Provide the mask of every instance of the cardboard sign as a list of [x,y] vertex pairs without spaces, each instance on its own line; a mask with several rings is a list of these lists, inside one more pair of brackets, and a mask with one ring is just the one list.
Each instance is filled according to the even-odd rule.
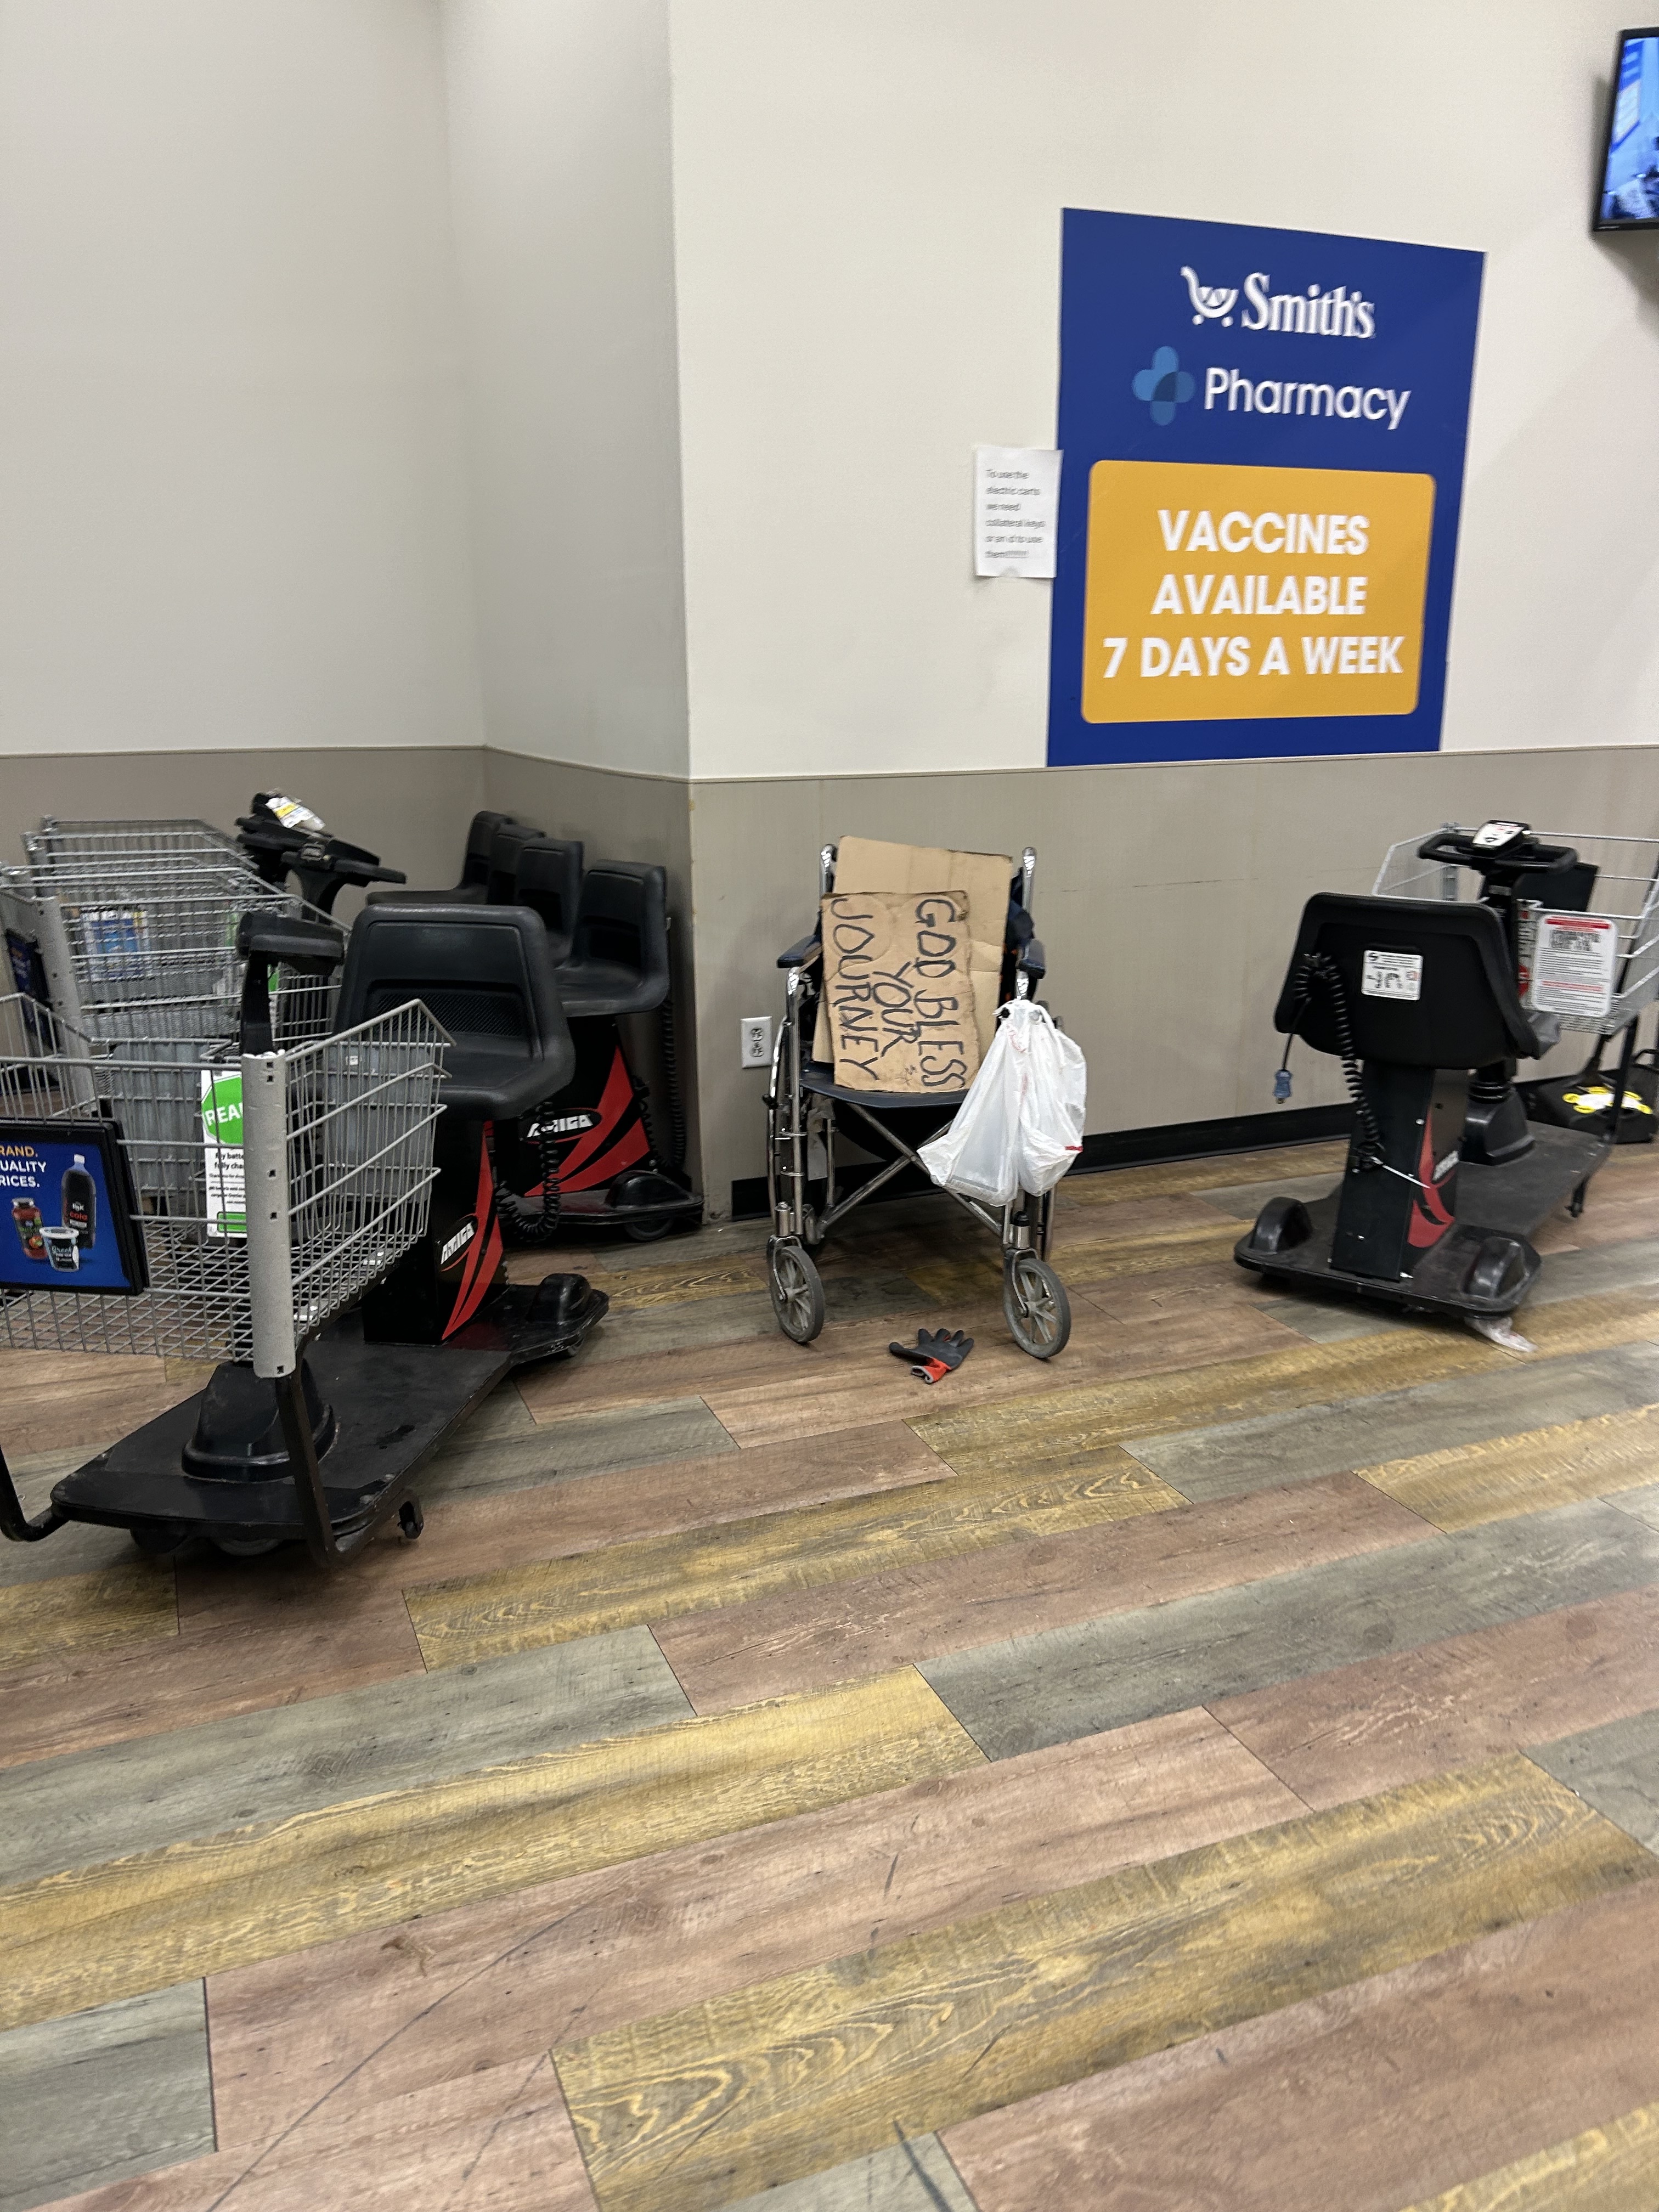
[[980,1057],[988,1050],[995,1028],[1012,866],[1010,856],[956,852],[848,836],[839,841],[834,885],[837,893],[888,891],[922,894],[942,884],[957,886],[966,899],[969,941],[968,965],[972,980]]
[[968,902],[962,891],[836,893],[823,901],[823,989],[838,1084],[865,1091],[927,1095],[959,1092],[969,1085],[979,1066],[980,1054],[969,958]]

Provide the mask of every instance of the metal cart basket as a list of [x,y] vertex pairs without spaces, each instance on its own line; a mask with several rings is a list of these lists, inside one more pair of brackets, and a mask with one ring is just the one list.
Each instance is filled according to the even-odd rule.
[[415,1002],[336,1036],[274,1054],[177,1058],[168,1039],[155,1057],[131,1041],[117,1052],[74,1033],[52,1013],[16,996],[0,1000],[0,1146],[19,1123],[112,1121],[125,1160],[147,1285],[134,1296],[79,1290],[58,1273],[37,1288],[0,1292],[0,1340],[14,1347],[243,1362],[271,1379],[292,1372],[306,1340],[352,1304],[425,1234],[447,1033]]
[[110,819],[63,819],[48,817],[37,830],[23,833],[22,842],[31,871],[44,885],[58,871],[82,875],[99,866],[115,875],[136,861],[177,861],[233,862],[251,868],[232,836],[196,818]]
[[[251,910],[298,915],[307,911],[293,895],[264,883],[233,852],[119,850],[111,839],[93,854],[57,849],[33,854],[28,867],[0,871],[0,924],[5,930],[15,981],[46,1000],[74,1033],[95,1042],[152,1048],[166,1040],[193,1048],[235,1036],[242,964],[234,947],[238,921]],[[332,1009],[331,985],[290,975],[277,992],[278,1040],[287,1044],[327,1032]]]
[[[1609,1038],[1631,1025],[1659,994],[1659,840],[1538,830],[1533,835],[1549,845],[1571,847],[1595,874],[1589,911],[1617,924],[1619,939],[1613,995],[1607,1013],[1596,1016],[1559,1011],[1561,1028]],[[1419,848],[1434,833],[1425,833],[1391,846],[1385,856],[1373,889],[1376,896],[1414,899],[1474,901],[1480,893],[1480,878],[1473,870],[1419,856]]]

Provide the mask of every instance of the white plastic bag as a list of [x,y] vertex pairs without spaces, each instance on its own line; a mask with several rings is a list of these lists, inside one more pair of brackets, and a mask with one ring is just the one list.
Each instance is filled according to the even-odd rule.
[[1037,1195],[1056,1184],[1080,1150],[1085,1115],[1086,1069],[1080,1047],[1057,1030],[1046,1007],[1018,999],[1000,1009],[996,1033],[966,1097],[950,1126],[940,1136],[918,1151],[934,1183],[998,1207],[1010,1203],[1020,1189]]

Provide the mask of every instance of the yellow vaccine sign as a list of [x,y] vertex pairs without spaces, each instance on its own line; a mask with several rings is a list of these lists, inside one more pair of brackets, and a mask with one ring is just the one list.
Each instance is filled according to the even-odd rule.
[[1424,474],[1107,459],[1096,462],[1090,474],[1081,698],[1084,720],[1097,724],[1219,719],[1408,715],[1418,707],[1435,481]]

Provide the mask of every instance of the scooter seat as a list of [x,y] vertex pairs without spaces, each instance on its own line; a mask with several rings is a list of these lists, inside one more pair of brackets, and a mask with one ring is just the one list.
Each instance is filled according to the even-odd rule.
[[660,866],[611,861],[589,869],[582,882],[573,938],[573,957],[556,968],[557,988],[571,1018],[612,1017],[652,1011],[664,1003],[670,991],[665,875]]
[[611,1017],[653,1010],[666,996],[666,979],[641,975],[629,964],[597,961],[564,963],[554,971],[568,1018]]
[[489,884],[481,883],[462,884],[447,889],[378,889],[368,891],[366,902],[372,905],[427,906],[431,905],[484,905],[487,902]]
[[341,1030],[419,999],[453,1040],[446,1059],[443,1103],[468,1118],[505,1121],[520,1118],[567,1085],[575,1069],[575,1054],[540,918],[528,908],[433,904],[368,906],[351,931],[336,1019]]

